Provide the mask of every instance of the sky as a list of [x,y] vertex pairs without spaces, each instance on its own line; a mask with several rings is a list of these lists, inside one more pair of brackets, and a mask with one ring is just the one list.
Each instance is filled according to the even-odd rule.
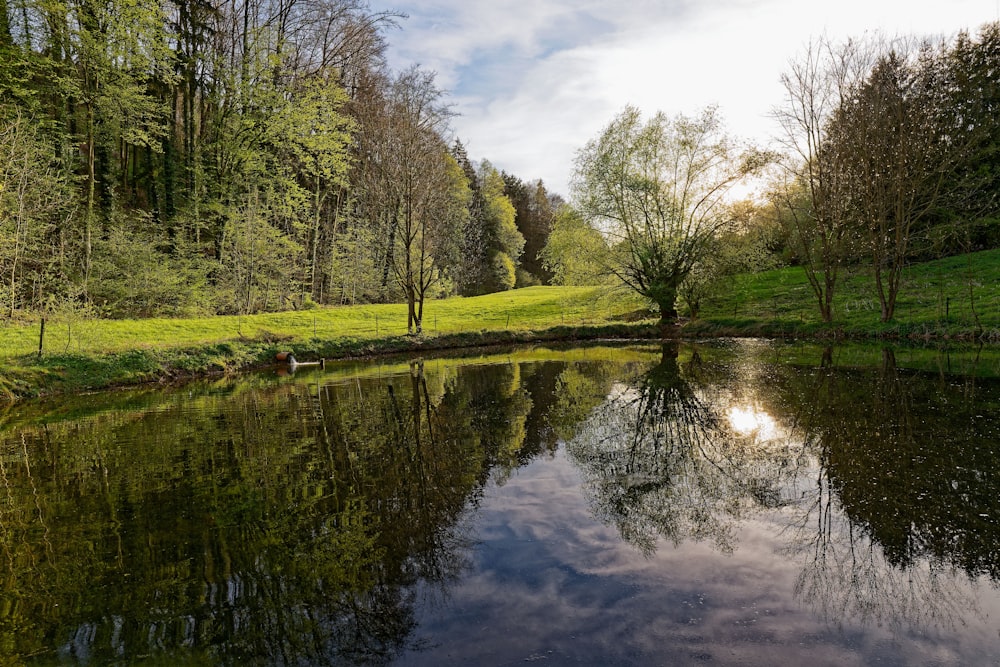
[[779,77],[813,39],[824,36],[836,41],[877,31],[888,36],[904,35],[950,37],[963,29],[975,34],[982,24],[1000,19],[1000,0],[841,0],[823,3],[800,0],[423,0],[371,0],[372,9],[405,12],[398,29],[387,32],[389,67],[398,71],[415,64],[435,72],[438,87],[445,90],[456,114],[451,126],[473,160],[486,160],[526,181],[542,178],[548,190],[569,197],[574,157],[626,104],[638,107],[646,117],[656,112],[691,115],[716,104],[730,134],[764,145],[780,133],[770,114],[784,99]]

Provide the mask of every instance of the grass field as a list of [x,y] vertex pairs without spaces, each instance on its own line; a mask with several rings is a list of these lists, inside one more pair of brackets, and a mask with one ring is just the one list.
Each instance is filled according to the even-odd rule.
[[0,401],[48,393],[60,393],[254,366],[273,360],[276,350],[291,350],[299,359],[332,358],[420,348],[428,349],[531,340],[544,330],[549,338],[589,335],[628,335],[633,327],[622,322],[626,315],[644,307],[639,299],[627,293],[605,287],[536,287],[472,298],[456,298],[426,303],[424,317],[424,336],[418,339],[406,335],[406,305],[392,304],[321,308],[305,311],[197,319],[87,320],[51,319],[46,322],[42,354],[38,355],[41,321],[0,328]]
[[[51,319],[46,322],[43,354],[100,354],[152,348],[186,347],[245,339],[268,339],[272,340],[348,338],[358,340],[371,340],[407,334],[405,304],[380,304],[343,307],[316,308],[312,310],[241,316],[226,316],[186,319],[110,320],[87,320]],[[533,287],[525,289],[470,298],[457,298],[426,302],[424,318],[424,332],[429,335],[486,330],[522,331],[561,325],[576,326],[606,323],[627,311],[641,307],[640,301],[621,292],[595,287]],[[40,321],[26,325],[0,327],[0,360],[27,356],[38,352]]]
[[[400,304],[318,308],[306,311],[192,319],[96,320],[48,319],[39,357],[40,321],[0,327],[0,400],[126,384],[254,366],[270,361],[278,349],[291,351],[300,358],[331,358],[387,352],[580,337],[619,337],[656,335],[655,319],[642,300],[622,290],[603,287],[534,287],[473,298],[456,298],[426,303],[423,337],[406,337],[406,307]],[[705,302],[700,319],[685,323],[681,334],[689,337],[730,335],[930,339],[961,338],[1000,343],[1000,249],[916,265],[908,271],[893,323],[882,323],[871,276],[861,269],[843,271],[835,300],[835,322],[821,323],[815,301],[802,269],[795,267],[733,278],[726,293]]]
[[688,325],[688,333],[701,332],[773,335],[803,335],[832,334],[856,337],[971,337],[1000,342],[1000,250],[992,250],[915,265],[906,271],[893,322],[880,323],[880,308],[870,269],[843,269],[834,299],[834,322],[827,324],[821,322],[817,303],[802,269],[795,267],[736,277],[727,293],[705,303],[701,315],[702,321]]

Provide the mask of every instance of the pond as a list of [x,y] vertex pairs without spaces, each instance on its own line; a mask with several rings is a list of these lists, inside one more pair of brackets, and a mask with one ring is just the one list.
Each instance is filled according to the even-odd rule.
[[997,665],[1000,654],[1000,350],[843,347],[746,340],[693,343],[536,347],[422,359],[330,364],[284,376],[273,371],[173,388],[108,392],[7,408],[0,419],[0,657],[33,664],[279,664],[511,665],[523,663],[629,665]]

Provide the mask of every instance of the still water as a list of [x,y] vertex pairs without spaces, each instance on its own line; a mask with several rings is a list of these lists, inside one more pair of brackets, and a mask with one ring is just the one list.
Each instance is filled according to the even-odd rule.
[[695,665],[999,665],[1000,642],[1000,350],[947,351],[818,346],[758,341],[725,342],[523,349],[460,357],[340,364],[284,377],[267,373],[164,390],[117,392],[18,406],[0,414],[0,657],[0,664],[104,664]]

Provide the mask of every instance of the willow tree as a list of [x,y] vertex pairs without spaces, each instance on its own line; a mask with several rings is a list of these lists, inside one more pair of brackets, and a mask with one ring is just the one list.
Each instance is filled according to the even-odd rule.
[[644,122],[638,109],[630,106],[616,116],[600,135],[578,152],[572,188],[578,207],[586,219],[606,232],[613,246],[610,270],[632,289],[655,303],[660,311],[661,325],[677,319],[676,301],[678,288],[709,250],[712,240],[731,223],[725,196],[739,181],[763,167],[767,156],[755,150],[742,150],[725,134],[715,108],[710,107],[694,118],[681,115],[671,119],[661,112]]

